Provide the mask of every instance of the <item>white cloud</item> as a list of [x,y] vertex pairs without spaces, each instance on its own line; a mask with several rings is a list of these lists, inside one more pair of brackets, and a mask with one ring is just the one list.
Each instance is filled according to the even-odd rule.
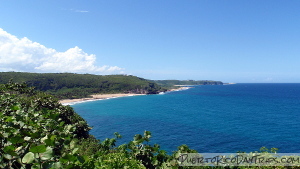
[[36,42],[32,42],[32,41],[25,37],[20,39],[8,33],[0,28],[0,71],[16,71],[39,72],[61,72],[82,73],[105,74],[120,73],[124,73],[123,69],[119,67],[115,66],[99,66],[95,65],[96,57],[94,54],[88,54],[78,47],[71,48],[64,52],[59,52],[54,49],[48,48]]

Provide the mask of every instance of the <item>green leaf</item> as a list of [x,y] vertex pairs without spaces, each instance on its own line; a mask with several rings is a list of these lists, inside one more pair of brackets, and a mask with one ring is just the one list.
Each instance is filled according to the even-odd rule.
[[47,138],[48,140],[48,136],[46,135],[45,137],[41,138],[41,142],[43,142],[44,143]]
[[43,142],[45,142],[47,146],[54,146],[54,141],[50,139],[47,139]]
[[63,121],[62,122],[61,121],[59,125],[60,127],[64,125],[65,122]]
[[84,163],[85,162],[85,158],[81,156],[77,156],[77,158],[80,163]]
[[8,138],[9,133],[8,135],[8,133],[4,133],[1,135],[5,138]]
[[14,150],[16,148],[12,145],[4,147],[3,151],[6,153]]
[[68,155],[66,155],[61,158],[60,159],[61,163],[62,162],[75,161],[77,158],[75,156],[67,154]]
[[56,120],[58,119],[59,115],[60,114],[50,114],[50,118]]
[[29,151],[35,153],[42,153],[46,152],[46,146],[44,145],[41,145],[37,146],[31,147]]
[[73,139],[70,143],[70,149],[74,149],[74,148],[76,144],[76,143]]
[[13,157],[9,154],[5,154],[2,156],[6,159],[11,160],[12,158]]
[[50,137],[51,140],[55,140],[56,136],[57,135],[53,135]]
[[48,160],[52,158],[53,156],[53,149],[51,147],[47,147],[45,152],[40,154],[41,160]]
[[52,167],[56,169],[61,168],[62,168],[62,166],[60,162],[55,162],[57,163],[52,164]]
[[4,121],[7,122],[12,122],[13,121],[13,117],[12,116],[10,117],[6,117],[8,118]]
[[75,154],[78,150],[80,148],[75,148],[72,150],[72,154]]
[[46,145],[49,146],[54,146],[55,142],[56,135],[52,135],[49,139],[49,136],[48,139],[45,140]]
[[136,134],[134,137],[134,141],[137,141],[143,138],[142,137],[140,134]]
[[24,142],[25,141],[21,138],[23,137],[17,136],[15,137],[13,137],[8,139],[11,143],[15,144]]
[[31,133],[31,137],[34,138],[39,138],[40,137],[40,133]]
[[32,163],[35,158],[34,157],[34,153],[30,152],[28,152],[22,159],[22,163],[24,163],[28,164]]
[[11,145],[9,146],[7,146],[3,148],[3,150],[4,152],[13,156],[17,156],[18,155],[15,151],[14,153],[15,148],[16,150],[15,146]]
[[12,105],[11,110],[20,110],[19,106],[15,106],[17,105],[13,106]]

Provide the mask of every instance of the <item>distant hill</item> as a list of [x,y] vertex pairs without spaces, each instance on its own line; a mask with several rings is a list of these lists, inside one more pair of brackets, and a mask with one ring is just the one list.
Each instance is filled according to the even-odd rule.
[[90,94],[99,93],[125,93],[148,94],[156,94],[166,90],[154,82],[141,78],[135,76],[119,75],[106,75],[104,76],[100,75],[84,74],[62,73],[37,73],[15,72],[0,72],[0,84],[4,84],[9,82],[11,78],[13,80],[11,81],[20,83],[25,82],[29,86],[35,87],[35,89],[49,93],[54,95],[61,99],[68,98],[76,98],[89,97]]
[[161,86],[166,87],[168,88],[173,86],[176,85],[222,85],[224,84],[220,81],[204,80],[197,80],[199,81],[191,80],[156,80],[152,81],[154,82]]

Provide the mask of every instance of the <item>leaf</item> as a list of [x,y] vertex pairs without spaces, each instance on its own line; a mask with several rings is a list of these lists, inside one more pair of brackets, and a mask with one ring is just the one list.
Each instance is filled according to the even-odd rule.
[[17,105],[13,106],[12,105],[11,110],[20,110],[19,106],[15,106]]
[[67,154],[67,155],[64,156],[60,158],[61,163],[62,162],[75,161],[77,158],[75,156]]
[[25,123],[21,121],[19,123],[21,129],[25,124]]
[[8,146],[7,146],[3,148],[3,150],[4,152],[13,156],[16,156],[19,155],[15,152],[14,151],[16,148],[12,145]]
[[4,138],[8,138],[8,133],[2,133],[2,135]]
[[49,139],[49,136],[48,139],[45,140],[46,145],[49,146],[54,146],[55,142],[56,135],[52,135]]
[[47,146],[54,146],[54,141],[50,139],[47,139],[43,142],[45,142]]
[[41,145],[37,146],[31,147],[29,151],[35,153],[44,153],[46,150],[46,146],[44,145]]
[[77,158],[80,163],[84,163],[85,162],[85,158],[81,156],[77,156]]
[[31,137],[34,138],[39,138],[40,137],[40,133],[31,133]]
[[12,145],[4,147],[3,151],[6,153],[7,153],[14,150],[16,148]]
[[13,117],[12,116],[10,117],[6,117],[8,118],[4,121],[7,122],[12,122],[13,121]]
[[28,164],[32,163],[35,158],[34,157],[34,153],[30,152],[28,152],[22,159],[22,163],[24,163]]
[[57,162],[53,164],[52,167],[58,169],[58,168],[62,168],[62,166],[60,162]]
[[76,143],[73,139],[70,143],[70,149],[74,149],[74,148],[76,144]]
[[24,139],[25,141],[29,141],[31,138],[32,137],[25,136]]
[[47,138],[48,140],[48,136],[46,135],[45,137],[41,138],[41,142],[44,143]]
[[72,150],[72,154],[75,154],[78,150],[80,148],[75,148]]
[[52,158],[53,156],[53,149],[51,147],[47,147],[45,152],[40,154],[41,160],[48,160]]
[[56,135],[53,135],[49,138],[52,140],[54,140],[56,137]]
[[13,157],[9,154],[5,154],[2,156],[6,159],[11,160],[12,158]]
[[56,120],[58,119],[59,115],[60,114],[50,114],[50,118]]
[[134,137],[134,141],[137,141],[143,138],[142,137],[140,134],[136,134]]
[[21,138],[23,137],[17,136],[13,137],[12,137],[8,139],[11,143],[15,144],[24,142],[25,141]]

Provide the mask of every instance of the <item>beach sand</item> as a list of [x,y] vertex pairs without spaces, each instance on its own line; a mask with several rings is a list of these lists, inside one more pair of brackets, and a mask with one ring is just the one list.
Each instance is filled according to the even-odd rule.
[[[118,94],[98,94],[90,95],[93,97],[89,98],[72,99],[67,99],[59,100],[60,103],[64,105],[68,105],[71,104],[78,102],[83,102],[88,101],[99,100],[111,98],[123,97],[130,96],[134,96],[147,95],[145,94],[128,94],[120,93]],[[192,87],[179,87],[181,88],[167,90],[170,91],[176,91],[185,90],[190,88]]]
[[92,96],[91,98],[87,98],[73,99],[68,99],[60,100],[59,102],[62,104],[72,103],[79,102],[94,100],[106,99],[111,98],[123,97],[127,96],[131,96],[146,95],[144,94],[125,94],[119,93],[121,94],[100,94],[90,95]]

